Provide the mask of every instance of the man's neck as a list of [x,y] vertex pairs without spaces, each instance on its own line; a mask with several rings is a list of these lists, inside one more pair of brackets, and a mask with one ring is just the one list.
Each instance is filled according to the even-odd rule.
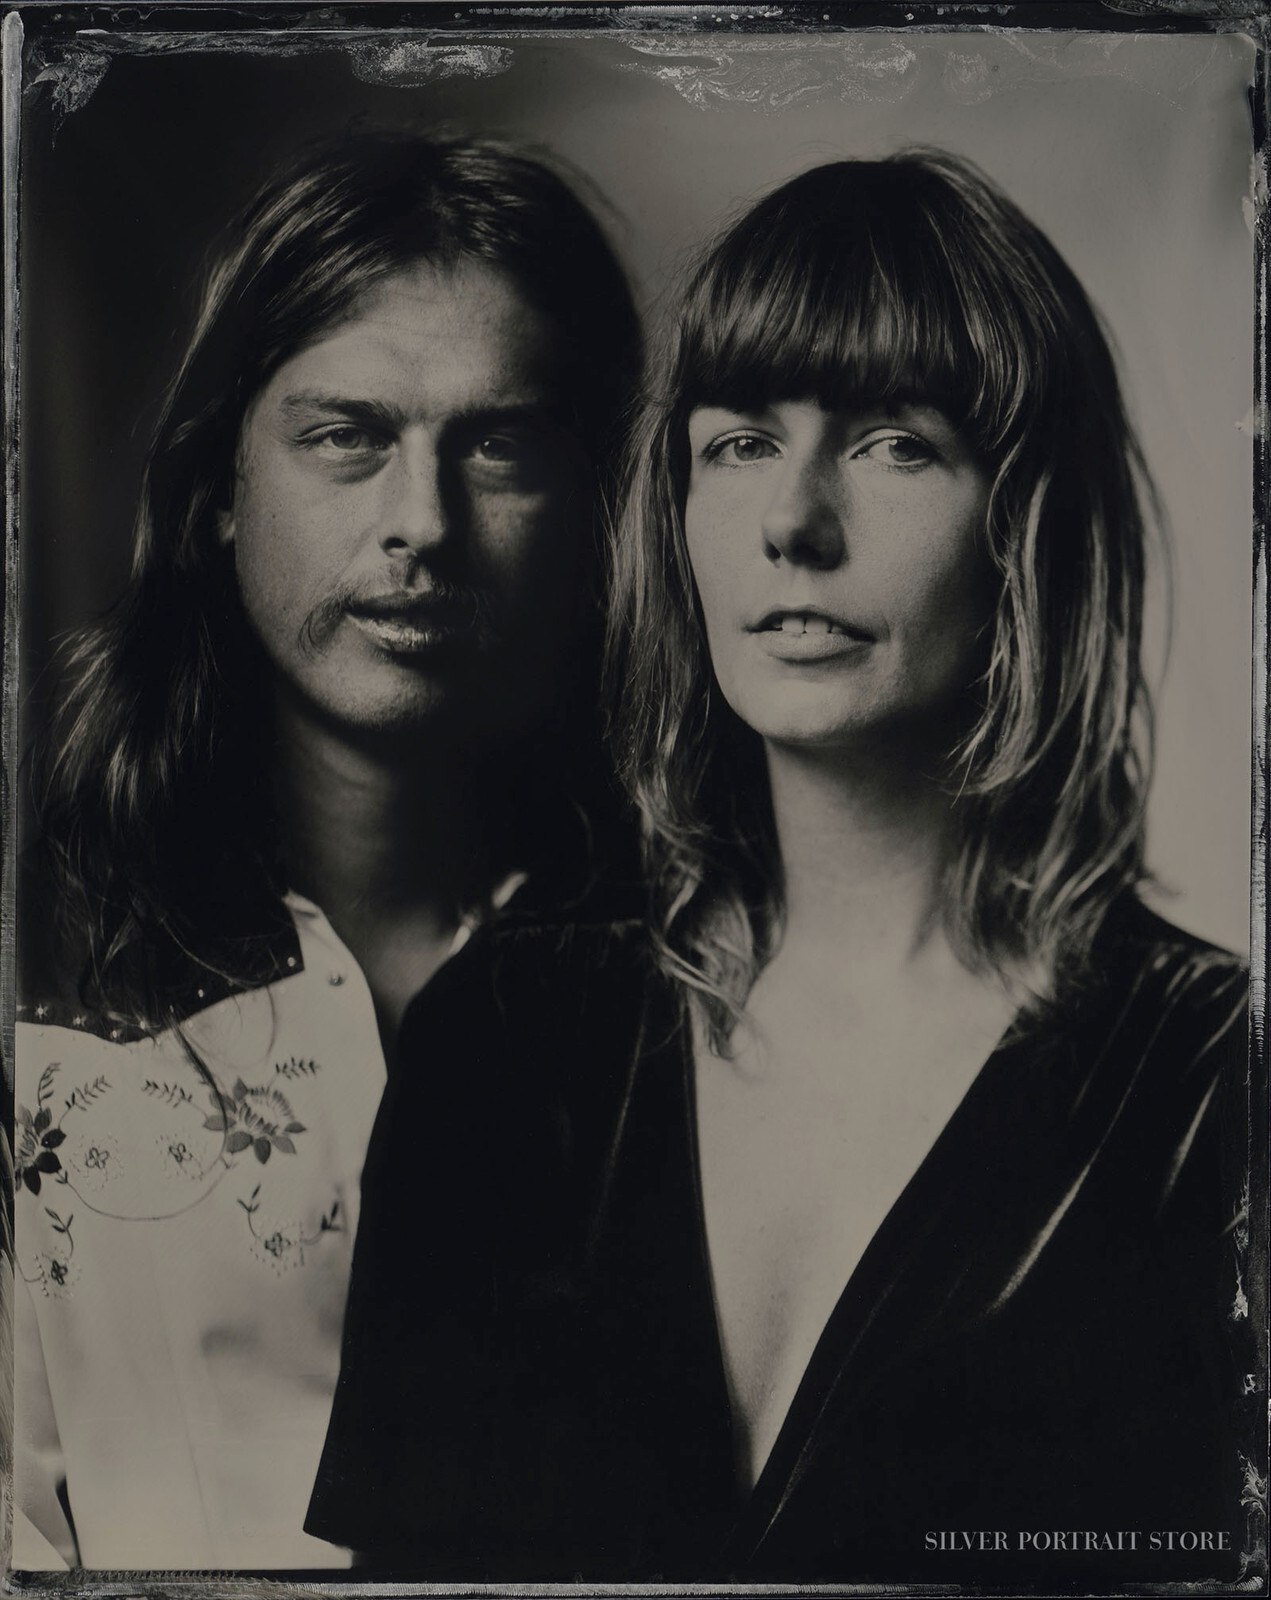
[[317,903],[367,976],[390,1059],[404,1006],[448,955],[466,906],[492,888],[480,872],[481,808],[473,806],[472,772],[443,740],[414,736],[408,741],[354,741],[293,708],[282,705],[277,715],[274,779],[283,854],[290,887]]

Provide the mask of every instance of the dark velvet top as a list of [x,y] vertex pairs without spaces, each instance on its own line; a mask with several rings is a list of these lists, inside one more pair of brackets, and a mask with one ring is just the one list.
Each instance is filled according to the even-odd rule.
[[516,927],[474,942],[414,1003],[368,1157],[339,1388],[308,1529],[359,1549],[372,1570],[420,1578],[489,1580],[1045,1583],[1047,1592],[1247,1575],[1253,1513],[1241,1497],[1260,1466],[1257,1311],[1262,1280],[1242,1211],[1251,1159],[1244,972],[1236,961],[1129,903],[1108,920],[1087,985],[1005,1036],[875,1235],[830,1317],[754,1492],[737,1492],[729,1404],[713,1303],[699,1186],[689,1028],[638,927]]

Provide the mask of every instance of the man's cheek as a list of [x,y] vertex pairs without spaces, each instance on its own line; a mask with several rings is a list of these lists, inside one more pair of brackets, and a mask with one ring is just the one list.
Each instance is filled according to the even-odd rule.
[[506,537],[477,556],[472,565],[472,575],[475,581],[492,592],[503,606],[509,609],[550,604],[570,587],[571,571],[574,565],[559,526],[527,525],[522,523]]

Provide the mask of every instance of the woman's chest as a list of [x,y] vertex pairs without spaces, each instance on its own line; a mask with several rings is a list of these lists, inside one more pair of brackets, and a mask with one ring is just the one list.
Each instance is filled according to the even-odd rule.
[[998,1019],[934,1030],[928,1019],[871,1020],[854,1027],[842,1013],[819,1025],[771,1006],[752,1034],[737,1037],[735,1059],[726,1063],[697,1051],[696,1092],[702,1204],[718,1328],[732,1399],[741,1473],[753,1482],[773,1445],[830,1315],[878,1229],[914,1175],[991,1051],[999,1029]]

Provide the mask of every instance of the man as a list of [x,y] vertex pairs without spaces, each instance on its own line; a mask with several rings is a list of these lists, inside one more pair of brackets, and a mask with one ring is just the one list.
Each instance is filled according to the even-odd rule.
[[474,140],[363,134],[272,182],[242,216],[211,274],[194,335],[167,398],[146,469],[132,580],[108,617],[79,641],[42,769],[40,877],[20,894],[23,976],[17,1041],[18,1264],[28,1288],[17,1329],[17,1499],[33,1530],[15,1541],[14,1566],[321,1568],[345,1564],[347,1555],[301,1531],[335,1380],[361,1162],[400,1025],[412,998],[476,928],[527,903],[582,898],[597,875],[606,799],[591,733],[596,496],[638,362],[638,327],[622,274],[592,219],[555,175],[516,152]]

